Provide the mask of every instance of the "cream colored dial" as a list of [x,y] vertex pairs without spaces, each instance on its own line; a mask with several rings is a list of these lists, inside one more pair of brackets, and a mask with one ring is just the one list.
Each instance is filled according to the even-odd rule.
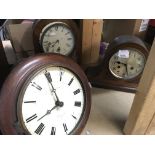
[[109,69],[110,71],[115,77],[123,79],[131,79],[137,77],[143,71],[145,64],[145,57],[141,52],[134,49],[130,49],[123,51],[124,53],[124,55],[121,55],[119,50],[118,52],[117,52],[110,58],[109,63]]
[[75,39],[74,35],[72,31],[69,27],[69,26],[64,23],[60,22],[53,22],[55,23],[51,23],[44,27],[40,35],[40,42],[42,47],[44,51],[44,52],[49,53],[58,53],[64,55],[68,55],[73,51],[75,44]]

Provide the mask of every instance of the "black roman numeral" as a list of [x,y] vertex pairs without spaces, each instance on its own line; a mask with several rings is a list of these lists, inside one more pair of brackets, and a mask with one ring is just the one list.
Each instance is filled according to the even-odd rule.
[[74,79],[73,77],[68,84],[70,86]]
[[30,117],[26,119],[26,123],[27,123],[35,119],[36,117],[37,119],[37,115],[35,114]]
[[81,107],[81,102],[77,101],[76,100],[74,106]]
[[45,126],[42,122],[35,131],[35,133],[41,135],[41,134],[43,131],[45,127]]
[[72,40],[72,38],[67,38],[67,40]]
[[58,26],[55,26],[55,30],[57,31],[58,30]]
[[52,79],[50,73],[46,71],[45,74],[46,77],[49,83],[53,82],[52,81]]
[[79,93],[80,93],[80,89],[78,89],[72,93],[74,93],[74,95],[75,95]]
[[67,132],[68,131],[66,123],[63,123],[64,130],[67,134]]
[[64,29],[64,26],[62,26],[62,33]]
[[60,82],[62,79],[62,75],[63,77],[64,72],[62,68],[60,68]]
[[55,135],[56,133],[56,128],[54,127],[52,127],[51,131],[51,135]]
[[71,116],[75,119],[78,119],[73,115]]
[[24,101],[24,103],[36,103],[36,101]]
[[34,87],[39,90],[42,90],[42,87],[41,87],[37,84],[34,82],[33,83],[31,82],[33,87]]
[[71,32],[67,32],[67,33],[64,34],[66,35],[70,33]]

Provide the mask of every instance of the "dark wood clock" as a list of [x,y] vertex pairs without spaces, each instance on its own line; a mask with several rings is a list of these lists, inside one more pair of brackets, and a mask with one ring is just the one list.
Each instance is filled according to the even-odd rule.
[[74,20],[68,19],[40,19],[42,20],[37,20],[34,22],[33,29],[33,40],[36,53],[37,52],[53,53],[57,53],[68,56],[72,58],[78,62],[80,61],[81,53],[80,46],[80,42],[79,29],[76,22]]
[[102,62],[100,65],[90,68],[88,68],[86,72],[87,72],[88,77],[92,84],[92,85],[100,87],[113,89],[130,92],[135,92],[137,87],[147,59],[148,53],[148,51],[144,43],[138,38],[134,36],[123,35],[116,38],[109,45]]
[[90,86],[88,82],[87,78],[81,68],[72,60],[68,57],[56,54],[47,54],[41,54],[27,59],[22,62],[15,67],[11,72],[4,84],[1,91],[0,98],[0,127],[3,134],[11,134],[9,135],[18,134],[47,135],[57,135],[80,134],[86,123],[90,112],[91,102],[91,93]]

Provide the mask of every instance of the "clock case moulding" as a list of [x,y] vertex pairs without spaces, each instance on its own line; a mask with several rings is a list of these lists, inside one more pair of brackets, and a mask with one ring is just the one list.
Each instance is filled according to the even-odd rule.
[[61,22],[66,24],[71,30],[72,31],[75,38],[75,45],[72,52],[68,56],[70,57],[78,63],[80,64],[81,58],[81,44],[80,37],[81,39],[80,30],[80,21],[76,20],[68,19],[41,19],[39,20],[35,20],[33,26],[33,41],[34,45],[35,53],[41,53],[43,52],[43,48],[42,48],[39,40],[40,36],[40,32],[41,33],[43,28],[47,25],[51,23],[57,22]]
[[120,50],[121,50],[129,48],[134,48],[142,52],[145,58],[146,61],[149,53],[143,41],[138,38],[134,36],[122,35],[124,36],[120,36],[114,39],[109,45],[102,60],[102,61],[95,66],[88,67],[85,71],[88,78],[92,85],[96,87],[111,89],[122,91],[135,93],[140,79],[142,74],[141,72],[137,77],[130,79],[119,79],[112,75],[112,74],[109,69],[109,61],[112,55]]
[[88,80],[83,71],[74,61],[69,58],[68,57],[56,54],[39,54],[39,55],[29,58],[23,61],[16,66],[11,72],[4,83],[1,91],[0,98],[0,130],[2,134],[11,135],[15,135],[19,134],[21,135],[28,134],[22,127],[19,120],[20,120],[17,115],[17,104],[18,96],[22,87],[31,74],[44,67],[48,65],[58,66],[66,68],[73,72],[80,80],[83,87],[84,92],[85,96],[85,102],[86,102],[82,117],[79,124],[77,125],[75,129],[71,134],[80,134],[82,131],[88,119],[90,111],[91,105],[91,91],[90,86]]

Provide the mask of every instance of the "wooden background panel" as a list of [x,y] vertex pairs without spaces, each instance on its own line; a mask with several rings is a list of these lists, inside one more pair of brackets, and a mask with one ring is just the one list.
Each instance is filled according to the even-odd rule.
[[145,134],[149,135],[153,135],[151,134],[155,135],[155,113],[153,117],[153,118],[148,127],[145,133]]
[[125,125],[124,130],[125,134],[145,134],[150,124],[155,113],[155,71],[155,39],[149,55],[143,74],[138,87],[137,92],[134,99],[133,104],[130,111],[128,119]]
[[103,20],[101,19],[84,19],[83,22],[82,39],[82,64],[87,64],[96,63],[98,61],[99,57],[100,44],[101,40],[101,36],[103,24]]
[[93,21],[93,25],[92,40],[92,49],[90,59],[90,63],[96,63],[98,61],[99,57],[100,46],[101,40],[101,36],[103,24],[103,20],[98,19],[94,19]]
[[92,48],[91,44],[92,30],[93,24],[93,20],[89,20],[85,19],[84,21],[83,19],[83,23],[82,38],[82,63],[85,64],[89,63],[90,59],[91,52],[90,54],[90,52]]

